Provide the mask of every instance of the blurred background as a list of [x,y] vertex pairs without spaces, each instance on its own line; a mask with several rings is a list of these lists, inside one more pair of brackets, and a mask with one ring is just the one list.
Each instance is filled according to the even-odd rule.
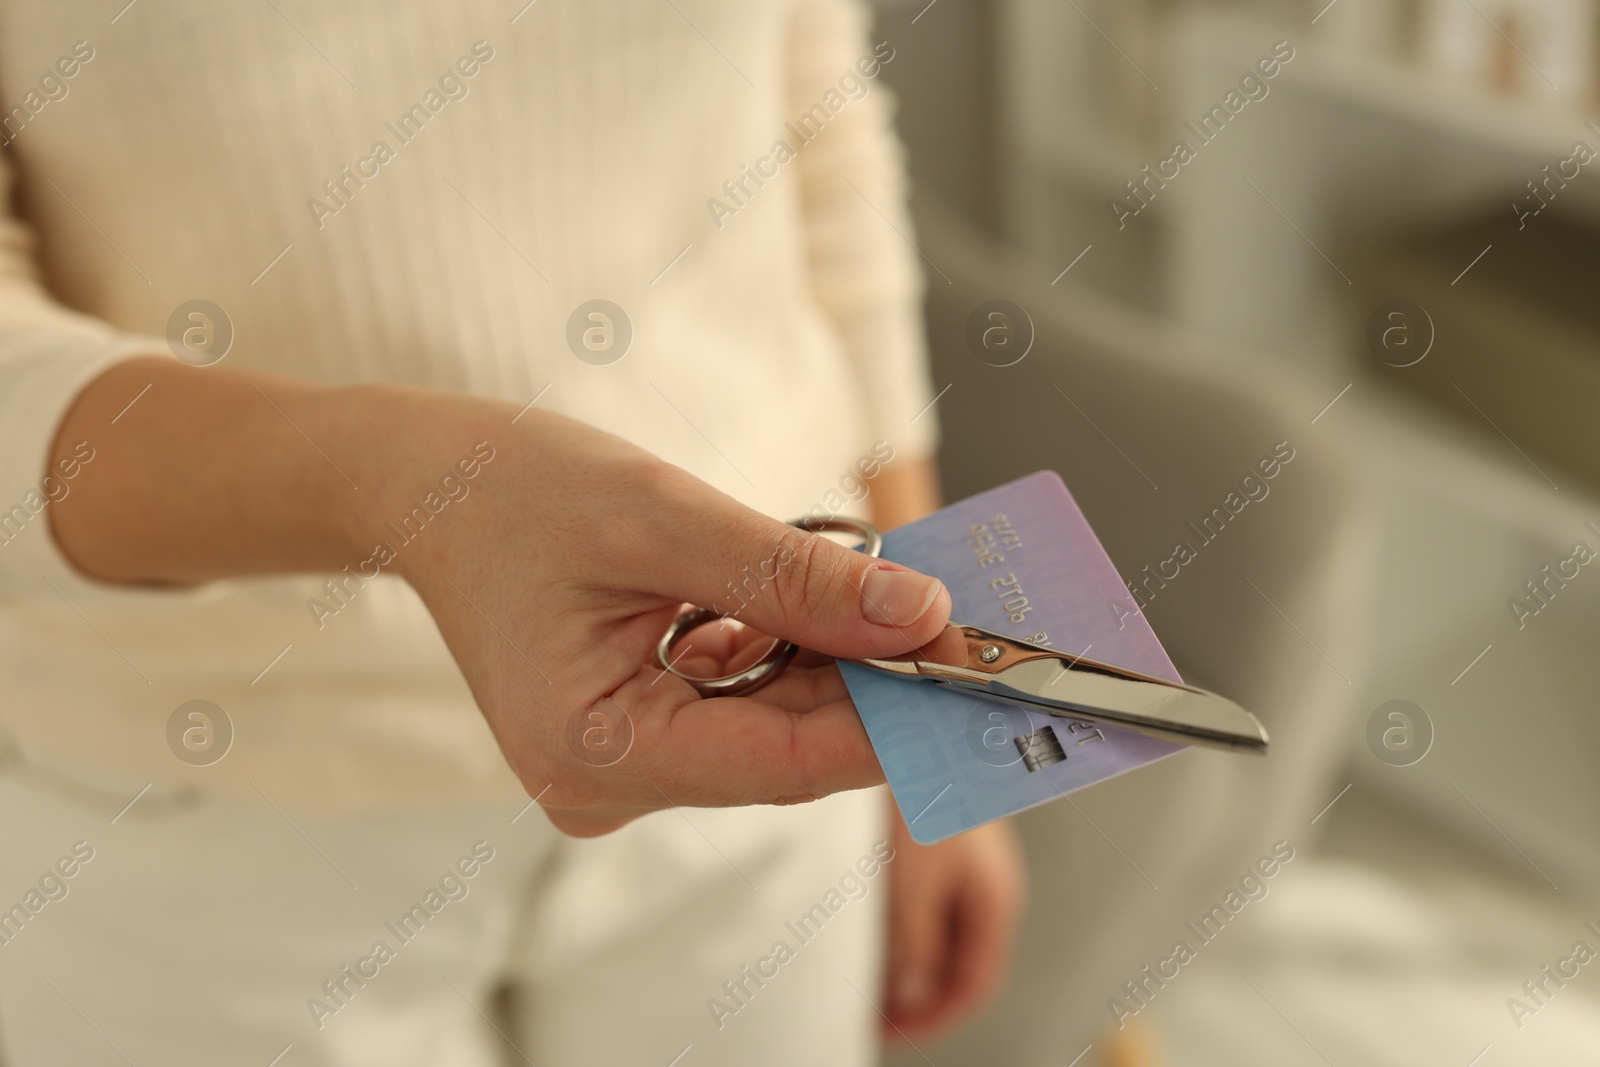
[[[1276,751],[1263,768],[1190,754],[1025,815],[1035,903],[1009,993],[978,1025],[942,1046],[904,1053],[896,1063],[1151,1064],[1591,1064],[1600,1061],[1600,969],[1562,962],[1580,942],[1600,950],[1600,877],[1599,568],[1584,565],[1600,548],[1600,298],[1600,2],[1578,0],[879,0],[879,34],[897,47],[887,67],[911,161],[945,442],[941,465],[952,500],[1042,466],[1060,470],[1127,580],[1158,560],[1275,442],[1291,441],[1298,457],[1264,500],[1146,607],[1184,676],[1237,697],[1270,724]],[[1108,1004],[1276,840],[1292,841],[1297,857],[1244,914],[1119,1030]],[[1003,367],[967,342],[967,323],[992,300],[1008,301],[1022,361]]]

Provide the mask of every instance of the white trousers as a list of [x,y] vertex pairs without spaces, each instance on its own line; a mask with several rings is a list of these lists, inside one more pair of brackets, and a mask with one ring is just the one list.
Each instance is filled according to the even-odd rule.
[[280,808],[269,798],[147,793],[119,815],[138,788],[84,787],[27,763],[0,771],[0,1059],[4,1067],[239,1065],[285,1067],[561,1065],[864,1064],[875,1062],[883,914],[889,871],[872,853],[884,837],[886,797],[877,789],[790,808],[664,810],[603,838],[579,842],[554,832],[536,808],[484,803],[360,814],[307,813]]

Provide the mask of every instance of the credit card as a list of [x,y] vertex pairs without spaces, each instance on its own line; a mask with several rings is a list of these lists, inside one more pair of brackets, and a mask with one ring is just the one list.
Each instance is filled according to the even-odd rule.
[[[884,535],[882,557],[941,579],[953,598],[952,620],[1173,681],[1182,681],[1059,475],[1041,471],[977,495]],[[843,661],[840,669],[913,838],[924,845],[1046,802],[1183,750],[1186,746],[1107,725],[1063,718],[922,681],[910,681]]]

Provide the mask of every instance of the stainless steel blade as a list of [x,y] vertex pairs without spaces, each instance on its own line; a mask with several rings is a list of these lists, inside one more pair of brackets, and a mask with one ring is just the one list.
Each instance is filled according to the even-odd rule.
[[909,679],[947,685],[996,700],[1023,703],[1051,715],[1109,723],[1180,743],[1265,753],[1269,741],[1264,727],[1250,712],[1224,697],[1199,688],[1083,658],[1078,658],[977,627],[952,623],[930,643],[904,655],[886,659],[863,659],[856,662]]
[[1056,660],[1043,658],[1012,665],[980,686],[965,681],[952,684],[983,695],[1019,701],[1059,717],[1079,718],[1133,728],[1149,735],[1184,743],[1264,753],[1270,743],[1264,727],[1250,712],[1226,698],[1198,688],[1116,671],[1105,671],[1082,660],[1069,667]]

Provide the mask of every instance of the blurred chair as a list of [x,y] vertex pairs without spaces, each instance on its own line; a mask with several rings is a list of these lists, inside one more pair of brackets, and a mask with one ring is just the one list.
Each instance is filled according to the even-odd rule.
[[[1113,1025],[1107,1001],[1183,939],[1199,954],[1172,982],[1196,981],[1207,951],[1183,925],[1205,913],[1279,839],[1302,851],[1316,831],[1311,822],[1345,783],[1334,776],[1361,728],[1351,722],[1361,666],[1358,634],[1371,540],[1370,507],[1358,488],[1353,451],[1328,418],[1311,423],[1330,396],[1310,395],[1271,368],[1177,335],[1143,316],[1008,256],[935,203],[917,206],[920,249],[930,265],[928,315],[936,389],[951,385],[937,405],[944,430],[941,461],[947,499],[958,499],[1039,468],[1061,473],[1125,579],[1168,558],[1180,540],[1196,546],[1197,556],[1149,602],[1146,615],[1185,678],[1228,695],[1257,713],[1271,733],[1272,751],[1265,759],[1194,749],[1024,814],[1019,820],[1031,866],[1032,901],[1009,990],[985,1016],[928,1054],[943,1067],[965,1064],[1063,1067]],[[977,359],[964,339],[968,320],[980,303],[997,298],[1017,303],[1031,315],[1037,338],[1022,363],[999,369]],[[1263,499],[1250,504],[1208,545],[1191,528],[1284,440],[1296,450]],[[913,1052],[890,1057],[896,1067],[925,1062]],[[1102,1062],[1100,1047],[1078,1066]]]

